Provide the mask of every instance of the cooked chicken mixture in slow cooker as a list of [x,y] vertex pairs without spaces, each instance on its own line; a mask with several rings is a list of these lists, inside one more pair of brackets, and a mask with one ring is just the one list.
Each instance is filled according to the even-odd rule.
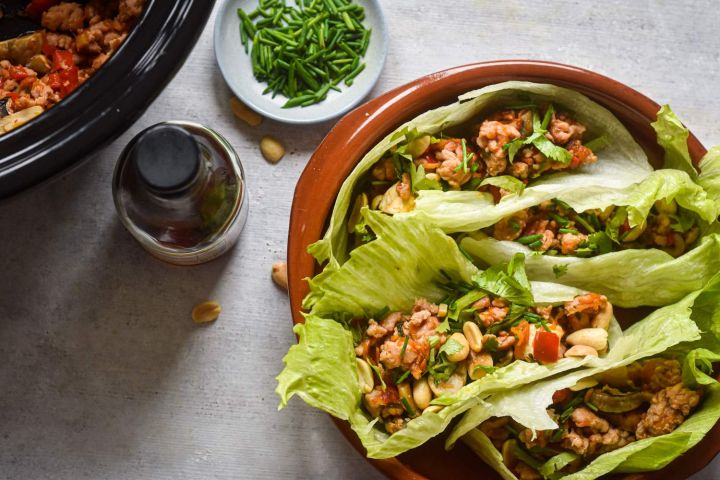
[[24,14],[38,19],[43,28],[26,36],[0,42],[0,135],[20,126],[61,101],[91,77],[121,45],[142,13],[145,0],[92,0],[86,3],[62,2],[51,0],[31,0]]

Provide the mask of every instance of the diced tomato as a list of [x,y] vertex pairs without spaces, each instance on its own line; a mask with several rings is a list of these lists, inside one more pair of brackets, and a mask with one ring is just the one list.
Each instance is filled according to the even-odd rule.
[[38,17],[45,11],[51,7],[58,4],[62,0],[32,0],[28,6],[25,11],[29,15],[34,17]]
[[559,357],[559,346],[560,338],[554,333],[543,330],[540,330],[536,332],[533,345],[534,357],[536,360],[542,363],[552,363],[557,361]]
[[53,59],[53,69],[57,71],[68,70],[75,67],[73,56],[72,52],[63,50],[56,49],[53,53],[52,57]]
[[46,79],[46,82],[53,90],[58,91],[61,89],[62,84],[59,73],[52,73],[51,75],[50,73]]
[[570,397],[571,393],[572,392],[568,389],[564,389],[556,391],[553,395],[552,400],[553,404],[559,404],[564,402]]
[[44,43],[41,49],[44,55],[49,58],[52,58],[56,49],[56,48],[51,45],[47,43]]
[[68,95],[77,88],[79,82],[78,75],[78,68],[73,66],[72,68],[59,72],[59,76],[61,84],[61,87],[60,91],[63,96],[67,96]]
[[529,336],[530,330],[528,321],[523,320],[516,326],[511,328],[511,332],[516,336],[517,340],[515,344],[514,349],[515,358],[518,359],[523,358],[525,349],[529,341]]
[[29,76],[29,73],[27,69],[21,66],[12,66],[9,70],[10,77],[14,80],[19,82],[23,80]]

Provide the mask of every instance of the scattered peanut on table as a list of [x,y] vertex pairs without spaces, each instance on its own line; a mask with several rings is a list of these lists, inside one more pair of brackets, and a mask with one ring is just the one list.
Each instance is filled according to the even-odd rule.
[[280,287],[286,290],[288,289],[287,266],[286,262],[279,261],[272,264],[272,278],[275,283]]
[[192,321],[198,324],[202,324],[215,321],[219,316],[221,312],[221,307],[219,303],[214,301],[208,301],[196,305],[192,310]]
[[285,154],[285,149],[283,145],[276,139],[269,135],[267,135],[261,138],[260,147],[262,154],[266,160],[273,163],[277,163]]
[[248,107],[235,97],[231,97],[230,104],[232,110],[236,117],[242,120],[249,125],[253,127],[260,125],[263,121],[263,117]]

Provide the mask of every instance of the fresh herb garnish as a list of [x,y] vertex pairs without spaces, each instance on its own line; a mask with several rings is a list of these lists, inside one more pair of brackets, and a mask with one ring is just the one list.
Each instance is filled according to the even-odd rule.
[[415,416],[415,412],[413,408],[410,405],[407,399],[403,397],[402,399],[401,397],[401,401],[405,409],[411,418]]
[[254,76],[257,80],[268,82],[263,94],[272,92],[273,97],[280,93],[289,98],[283,107],[307,106],[324,100],[331,89],[339,91],[338,84],[352,85],[355,77],[364,70],[365,64],[362,60],[368,48],[371,32],[362,25],[365,15],[364,7],[352,3],[339,7],[333,1],[315,1],[310,4],[286,5],[282,1],[267,5],[267,11],[260,7],[248,13],[239,8],[236,13],[240,19],[240,38],[245,51],[249,52]]
[[369,365],[380,381],[382,386],[382,390],[386,390],[386,385],[379,367],[374,364],[368,359],[366,357],[366,361]]
[[449,338],[445,343],[439,350],[438,354],[444,354],[449,356],[461,352],[463,349],[463,345],[458,342],[452,338]]
[[406,370],[395,382],[396,385],[402,383],[410,374],[410,370]]
[[409,340],[409,338],[410,337],[406,336],[400,353],[400,361],[402,362]]
[[559,278],[566,274],[568,269],[568,264],[558,264],[553,266],[553,272],[555,276],[555,278]]
[[532,144],[547,158],[567,165],[572,159],[572,153],[566,149],[552,143],[545,135],[548,133],[547,128],[554,112],[554,106],[549,105],[541,123],[537,110],[533,109],[533,132],[527,138],[519,138],[505,144],[503,148],[508,151],[508,159],[512,163],[516,154],[523,146]]
[[575,218],[575,221],[581,225],[588,233],[595,233],[595,229],[588,221],[584,219],[582,215],[578,214]]
[[479,186],[492,185],[517,195],[521,194],[525,188],[525,183],[518,179],[509,175],[501,175],[503,176],[488,177],[480,182]]
[[565,421],[570,417],[577,406],[583,402],[583,395],[578,395],[571,400],[564,411],[560,414],[559,421],[561,423]]

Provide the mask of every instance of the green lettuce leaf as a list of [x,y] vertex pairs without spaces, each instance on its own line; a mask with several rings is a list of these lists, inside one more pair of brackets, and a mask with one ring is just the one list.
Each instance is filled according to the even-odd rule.
[[712,147],[699,163],[699,174],[691,159],[687,143],[689,132],[673,112],[668,105],[664,105],[658,113],[656,122],[651,124],[656,132],[659,144],[665,150],[664,168],[671,168],[683,171],[704,188],[710,198],[716,202],[720,202],[720,146]]
[[[492,225],[512,214],[554,198],[560,199],[579,212],[591,209],[603,209],[609,206],[626,206],[631,227],[640,224],[647,216],[655,201],[663,199],[676,200],[679,205],[707,223],[714,222],[720,212],[717,197],[712,197],[686,173],[678,170],[665,169],[652,172],[639,182],[620,186],[587,183],[579,176],[569,178],[567,184],[537,184],[527,189],[520,195],[509,195],[495,205],[492,194],[472,191],[453,191],[443,192],[427,190],[420,192],[416,202],[415,211],[403,215],[415,215],[421,212],[430,218],[432,222],[448,233],[461,232],[473,232]],[[707,156],[708,171],[715,171],[720,178],[720,149],[715,156]],[[610,169],[608,175],[618,175]]]
[[668,105],[663,105],[658,113],[656,122],[650,124],[656,132],[658,144],[665,150],[664,164],[664,168],[676,169],[687,172],[693,179],[697,178],[698,173],[692,163],[688,148],[687,141],[689,136],[689,132],[677,117]]
[[720,268],[720,233],[711,233],[702,238],[696,247],[677,258],[657,249],[630,249],[605,254],[590,258],[531,255],[528,248],[516,242],[500,241],[482,234],[465,237],[460,243],[462,249],[482,264],[493,264],[506,262],[517,253],[526,253],[526,271],[529,277],[541,281],[554,281],[559,270],[563,272],[560,280],[565,284],[606,295],[613,304],[624,307],[634,307],[643,305],[660,306],[675,302],[691,292],[702,288]]
[[[365,415],[361,407],[360,387],[355,364],[352,333],[345,328],[345,321],[351,318],[370,318],[382,309],[409,310],[419,296],[437,303],[448,293],[438,286],[449,281],[468,282],[483,277],[461,251],[453,240],[421,217],[399,219],[366,209],[361,212],[368,226],[377,236],[376,240],[355,249],[345,264],[329,273],[314,286],[312,309],[303,324],[295,327],[300,340],[285,356],[285,368],[278,378],[278,391],[282,407],[295,394],[309,404],[349,421],[371,458],[388,458],[418,446],[447,428],[451,421],[492,393],[526,384],[591,363],[593,359],[563,359],[551,366],[517,361],[464,386],[458,393],[436,398],[433,403],[446,407],[436,413],[427,412],[409,422],[406,428],[390,436]],[[488,287],[526,297],[515,290],[532,289],[532,298],[539,303],[556,303],[566,301],[583,292],[573,287],[541,282],[528,282],[518,257],[503,275],[493,271],[486,282]],[[610,334],[611,350],[622,335],[617,322],[613,321]]]
[[[587,364],[589,368],[577,371],[515,391],[506,391],[493,396],[490,400],[470,410],[459,422],[448,437],[446,447],[451,448],[458,439],[491,417],[512,416],[515,420],[529,428],[544,430],[557,428],[557,423],[547,414],[546,409],[552,402],[552,396],[555,391],[575,385],[580,380],[604,371],[631,363],[639,359],[662,353],[683,342],[695,342],[701,339],[701,330],[692,318],[693,306],[701,292],[694,292],[675,304],[658,309],[623,332],[623,335],[613,342],[606,357],[589,359]],[[717,298],[715,292],[710,292],[709,296]]]
[[[439,300],[447,294],[440,286],[448,281],[471,282],[479,271],[464,255],[453,239],[434,226],[423,216],[405,217],[393,217],[365,208],[361,214],[367,224],[376,235],[378,239],[354,250],[349,260],[341,267],[325,270],[310,281],[311,291],[303,306],[313,315],[335,318],[339,316],[367,317],[387,307],[393,310],[409,310],[417,297]],[[548,282],[532,282],[532,289],[537,303],[558,303],[581,293],[580,289]],[[516,269],[516,278],[524,272]]]
[[[641,180],[653,171],[642,149],[615,116],[603,107],[577,92],[554,85],[512,81],[490,86],[462,95],[456,103],[429,111],[400,126],[384,138],[364,156],[342,185],[331,215],[328,229],[324,237],[309,250],[320,263],[330,260],[332,269],[348,260],[348,236],[345,224],[351,205],[352,197],[359,179],[392,147],[401,143],[407,135],[417,131],[429,134],[435,134],[472,120],[482,112],[519,102],[537,104],[552,103],[557,108],[571,112],[576,119],[588,127],[588,135],[592,138],[604,135],[608,140],[608,146],[598,152],[599,162],[574,171],[548,174],[534,181],[523,193],[522,198],[535,188],[560,192],[576,186],[584,188],[592,186],[623,187]],[[445,192],[434,190],[420,190],[420,198],[431,191],[443,198],[445,193],[451,196],[462,192]],[[481,196],[475,192],[463,192]]]
[[[505,478],[515,478],[502,463],[501,455],[483,434],[474,428],[490,417],[509,416],[529,428],[543,430],[558,428],[546,411],[555,391],[575,385],[578,381],[601,372],[645,358],[660,354],[683,358],[683,382],[690,387],[704,386],[705,394],[702,405],[678,428],[669,434],[636,441],[627,446],[600,456],[579,472],[561,477],[565,479],[582,480],[595,479],[611,472],[635,472],[661,469],[700,441],[720,418],[720,386],[709,374],[712,370],[711,364],[720,360],[720,354],[701,346],[710,344],[718,346],[718,337],[707,328],[713,326],[720,309],[720,273],[702,290],[692,293],[676,304],[659,309],[626,330],[605,358],[599,359],[589,368],[572,372],[535,383],[517,391],[504,391],[485,399],[467,412],[449,436],[446,446],[451,447],[457,439],[464,435],[463,440]],[[544,465],[550,473],[552,465]]]

